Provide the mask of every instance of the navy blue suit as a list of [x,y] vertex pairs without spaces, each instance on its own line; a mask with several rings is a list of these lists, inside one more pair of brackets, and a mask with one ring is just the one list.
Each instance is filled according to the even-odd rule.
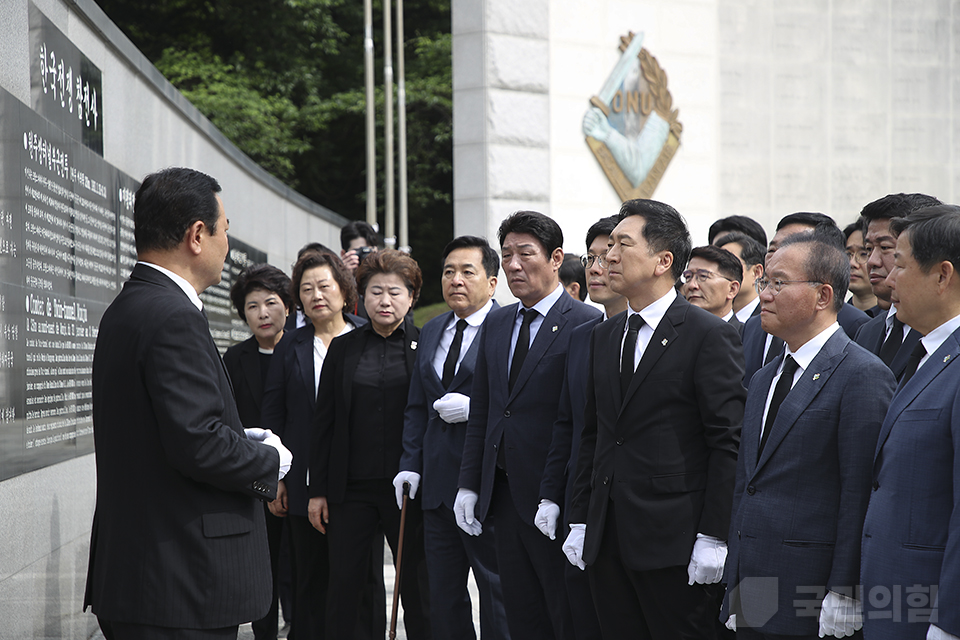
[[[563,577],[566,560],[561,550],[562,536],[551,542],[533,524],[540,498],[540,484],[557,415],[557,403],[562,387],[570,336],[574,328],[600,315],[599,311],[563,294],[545,315],[511,392],[508,388],[512,336],[518,304],[491,311],[481,331],[470,413],[458,486],[479,493],[476,515],[482,522],[491,511],[497,523],[497,551],[509,626],[514,639],[561,638],[572,637],[572,625]],[[497,460],[500,446],[505,469],[498,471]],[[554,627],[543,624],[549,619]]]
[[[855,338],[855,342],[874,354],[878,355],[885,339],[887,311],[884,311],[858,328]],[[911,328],[905,337],[896,355],[890,365],[891,370],[897,380],[901,378],[911,353],[921,336],[917,331]]]
[[[759,313],[751,317],[744,325],[741,332],[744,354],[745,368],[743,382],[745,387],[749,388],[751,379],[756,372],[764,365],[764,347],[766,343],[766,333],[762,330]],[[845,303],[838,314],[837,320],[843,330],[849,338],[854,339],[860,326],[870,321],[870,317],[849,303]],[[783,350],[783,341],[774,336],[770,348],[778,352]]]
[[481,636],[487,638],[509,638],[497,565],[492,522],[485,523],[483,533],[476,537],[468,535],[456,525],[453,512],[467,423],[447,424],[433,407],[435,401],[450,392],[470,396],[479,343],[477,335],[464,354],[449,388],[444,388],[433,364],[444,329],[457,318],[450,311],[426,323],[420,333],[418,353],[411,378],[403,432],[403,454],[400,461],[400,470],[419,472],[421,480],[417,498],[422,504],[424,523],[426,560],[429,582],[433,637],[451,639],[476,637],[467,587],[468,572],[472,567],[481,596]]
[[[557,527],[557,536],[564,539],[569,529],[567,515],[572,497],[584,420],[591,334],[595,326],[601,322],[602,317],[588,321],[571,332],[566,370],[551,444],[540,487],[541,497],[552,501],[561,506],[561,513]],[[586,573],[570,563],[565,566],[566,583],[577,640],[598,639],[602,637]]]
[[[926,635],[930,610],[937,614],[936,625],[952,635],[960,636],[960,372],[955,368],[960,357],[960,329],[949,336],[893,398],[880,431],[873,467],[873,489],[863,529],[861,581],[864,589],[864,635],[870,640],[922,640]],[[930,601],[935,589],[939,600],[938,609]]]
[[[768,393],[783,357],[765,366],[756,375],[747,397],[739,455],[724,580],[731,594],[728,612],[737,614],[738,628],[748,626],[767,634],[817,636],[818,616],[809,614],[809,607],[818,607],[828,589],[851,596],[859,578],[861,528],[871,488],[872,449],[896,382],[884,363],[851,341],[841,330],[830,337],[784,399],[758,460],[758,451]],[[777,588],[772,590],[770,578],[777,579]]]

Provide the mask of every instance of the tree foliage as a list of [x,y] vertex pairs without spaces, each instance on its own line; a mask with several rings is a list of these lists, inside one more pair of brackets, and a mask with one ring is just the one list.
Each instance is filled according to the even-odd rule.
[[[351,219],[364,219],[366,196],[363,67],[363,2],[353,0],[98,0],[100,6],[172,83],[239,148],[276,177],[313,200]],[[424,272],[423,305],[440,300],[439,252],[452,235],[452,86],[449,0],[404,0],[410,244]],[[374,0],[374,32],[376,64],[378,218],[383,229],[383,138],[384,110],[382,26],[383,4]]]

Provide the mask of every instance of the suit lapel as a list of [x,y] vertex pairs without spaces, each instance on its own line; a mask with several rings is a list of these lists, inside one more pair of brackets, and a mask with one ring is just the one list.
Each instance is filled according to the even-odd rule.
[[[762,425],[766,401],[773,379],[779,367],[771,365],[760,368],[751,386],[751,390],[745,410],[744,425],[748,423]],[[755,433],[751,433],[748,437],[741,439],[740,448],[740,455],[746,465],[746,477],[751,478],[756,470],[758,461],[757,457],[761,433],[759,429]]]
[[[906,365],[915,346],[921,337],[918,331],[911,328],[893,360],[890,367],[898,381],[904,372]],[[880,353],[878,348],[877,353]]]
[[844,349],[850,340],[841,328],[830,337],[787,395],[780,407],[755,471],[762,468],[800,416],[821,391],[845,356]]
[[304,328],[298,329],[294,336],[294,350],[297,363],[297,370],[305,389],[312,389],[316,395],[314,367],[313,338],[312,325],[308,324]]
[[[689,304],[679,295],[672,303],[658,325],[639,362],[625,396],[621,402],[620,412],[660,359],[678,337],[677,327],[683,322]],[[619,358],[622,350],[619,346],[615,351]]]
[[510,395],[510,399],[520,391],[537,366],[540,360],[564,327],[567,321],[564,314],[572,307],[572,299],[564,294],[556,302],[544,318],[531,345],[517,379],[513,391]]
[[913,377],[904,384],[899,387],[895,393],[880,431],[876,448],[876,454],[878,455],[890,434],[893,425],[902,413],[925,388],[943,371],[960,357],[960,340],[958,340],[959,330],[949,336],[937,350],[917,371]]
[[442,320],[436,323],[436,329],[424,327],[420,335],[420,349],[423,360],[421,367],[425,373],[423,380],[427,397],[442,397],[446,391],[442,385],[442,381],[434,369],[433,362],[440,345],[442,337],[454,314],[451,310],[441,316]]

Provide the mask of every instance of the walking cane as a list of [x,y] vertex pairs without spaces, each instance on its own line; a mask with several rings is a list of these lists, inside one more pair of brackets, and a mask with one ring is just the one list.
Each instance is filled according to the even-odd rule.
[[396,627],[399,602],[402,568],[402,559],[404,540],[405,521],[410,488],[409,482],[404,482],[398,545],[397,550],[395,566],[395,581],[393,597],[392,610],[389,633],[389,640],[395,640],[396,636]]

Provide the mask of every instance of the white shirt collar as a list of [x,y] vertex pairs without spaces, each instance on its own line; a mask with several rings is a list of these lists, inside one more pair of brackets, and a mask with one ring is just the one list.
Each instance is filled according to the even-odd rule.
[[730,320],[734,315],[734,313],[732,309],[726,314],[726,315],[721,318],[725,322],[729,322]]
[[927,335],[922,337],[921,340],[928,355],[932,355],[943,343],[946,339],[960,327],[960,314],[942,324],[928,333]]
[[[678,295],[675,288],[671,287],[666,294],[643,309],[638,312],[634,311],[628,304],[628,320],[630,315],[639,314],[644,321],[645,324],[655,331],[663,317]],[[625,332],[629,325],[628,321],[625,326]]]
[[142,264],[153,268],[159,271],[168,277],[183,290],[194,306],[201,311],[203,310],[203,304],[193,286],[183,277],[165,268],[155,264],[144,261],[138,261],[138,264]]
[[[531,308],[536,310],[539,314],[541,318],[544,318],[561,296],[565,294],[565,291],[562,284],[558,284],[555,290],[532,306]],[[521,302],[518,308],[518,313],[519,315],[519,310],[525,308]]]
[[[472,327],[477,327],[481,326],[491,309],[492,309],[493,301],[491,298],[485,305],[465,319],[468,325]],[[447,327],[448,330],[456,327],[459,318],[454,312]]]
[[745,323],[753,314],[754,311],[760,303],[760,299],[759,295],[749,302],[739,311],[736,314],[741,323]]
[[828,340],[840,328],[839,323],[835,322],[809,340],[794,353],[789,348],[789,346],[786,347],[786,354],[791,355],[799,366],[801,370],[806,370]]

